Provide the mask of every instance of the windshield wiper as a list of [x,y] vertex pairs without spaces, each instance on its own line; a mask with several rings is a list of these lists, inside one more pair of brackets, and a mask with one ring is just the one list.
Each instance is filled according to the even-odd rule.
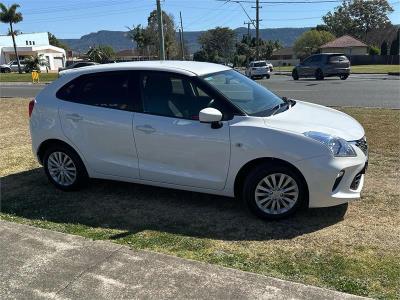
[[270,116],[272,116],[276,114],[280,109],[286,106],[288,107],[288,110],[292,105],[292,100],[291,100],[286,97],[282,97],[283,102],[277,105],[271,109],[272,112]]

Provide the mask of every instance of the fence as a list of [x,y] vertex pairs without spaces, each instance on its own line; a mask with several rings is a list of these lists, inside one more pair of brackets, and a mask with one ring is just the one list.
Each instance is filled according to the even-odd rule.
[[350,60],[352,65],[368,65],[372,64],[385,65],[394,65],[399,64],[399,55],[351,55],[353,56],[348,56]]

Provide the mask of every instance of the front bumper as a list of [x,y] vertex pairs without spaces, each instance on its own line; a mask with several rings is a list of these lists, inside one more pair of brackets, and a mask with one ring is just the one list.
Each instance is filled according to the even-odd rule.
[[[354,147],[357,153],[357,157],[337,157],[335,158],[326,156],[309,159],[298,162],[297,165],[301,171],[307,183],[309,191],[309,207],[326,207],[338,205],[360,198],[360,194],[363,187],[368,158],[359,147]],[[335,185],[336,180],[342,171],[345,171],[339,183]]]

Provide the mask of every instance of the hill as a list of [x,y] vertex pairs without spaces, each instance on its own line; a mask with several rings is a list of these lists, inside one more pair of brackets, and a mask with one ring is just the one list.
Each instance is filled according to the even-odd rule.
[[[86,52],[91,46],[98,45],[110,45],[116,51],[127,49],[134,47],[134,43],[126,37],[126,32],[120,31],[109,31],[103,30],[95,33],[91,33],[83,36],[79,39],[62,39],[61,41],[67,44],[72,49],[78,52]],[[260,37],[263,39],[280,40],[284,46],[292,46],[295,40],[304,32],[311,28],[275,28],[273,29],[260,29]],[[192,31],[190,32],[185,32],[184,37],[186,44],[192,53],[199,49],[198,38],[204,31]],[[240,27],[234,30],[237,34],[237,38],[240,39],[243,35],[247,34],[247,28]],[[254,29],[250,31],[253,38],[255,35],[255,31]]]

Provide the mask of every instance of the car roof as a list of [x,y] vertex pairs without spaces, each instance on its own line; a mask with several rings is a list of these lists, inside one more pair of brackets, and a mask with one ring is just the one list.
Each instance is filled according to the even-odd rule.
[[218,64],[201,62],[189,61],[178,61],[167,60],[163,61],[148,61],[126,62],[105,64],[83,67],[81,68],[68,70],[68,74],[75,74],[73,75],[89,73],[110,71],[133,70],[145,70],[162,71],[166,71],[183,74],[191,76],[201,76],[207,74],[214,73],[226,70],[230,70],[232,68]]

